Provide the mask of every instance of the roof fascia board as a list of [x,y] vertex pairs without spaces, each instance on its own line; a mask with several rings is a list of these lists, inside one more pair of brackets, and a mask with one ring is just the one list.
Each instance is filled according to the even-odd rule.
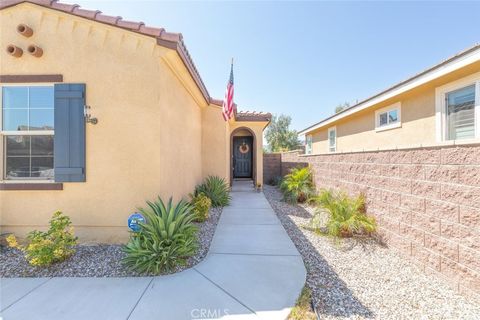
[[371,98],[360,104],[328,118],[318,123],[299,132],[300,136],[313,131],[358,112],[366,109],[377,104],[401,94],[445,75],[480,60],[480,48],[479,48],[471,52],[452,61],[438,67],[404,83],[375,97]]

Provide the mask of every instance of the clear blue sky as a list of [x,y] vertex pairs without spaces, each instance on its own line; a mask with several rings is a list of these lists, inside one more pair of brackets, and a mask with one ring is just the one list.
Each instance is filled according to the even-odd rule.
[[277,114],[291,115],[293,128],[300,130],[332,114],[335,106],[346,101],[353,102],[367,97],[433,65],[466,48],[480,42],[480,2],[256,2],[171,2],[149,1],[102,1],[80,0],[75,2],[88,9],[97,9],[111,15],[119,15],[128,20],[143,21],[149,25],[163,27],[169,31],[182,33],[188,48],[212,97],[223,98],[229,71],[230,57],[235,57],[235,101],[242,110],[268,111]]

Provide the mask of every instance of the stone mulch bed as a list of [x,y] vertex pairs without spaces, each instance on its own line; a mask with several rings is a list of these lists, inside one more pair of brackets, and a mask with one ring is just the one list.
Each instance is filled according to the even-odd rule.
[[468,301],[434,276],[425,275],[420,269],[403,258],[395,249],[386,247],[373,240],[347,239],[338,243],[329,238],[303,228],[308,224],[313,210],[305,206],[293,206],[282,201],[282,196],[276,187],[265,186],[264,193],[291,238],[303,257],[307,270],[307,285],[312,291],[312,298],[321,319],[431,319],[480,319],[480,305]]
[[[58,263],[46,268],[41,268],[30,266],[25,259],[22,252],[16,249],[2,247],[0,253],[0,277],[114,277],[139,276],[139,274],[129,271],[122,265],[121,260],[125,255],[122,251],[122,245],[97,244],[99,245],[78,245],[75,254],[64,262]],[[222,208],[211,208],[209,219],[203,223],[195,223],[199,228],[198,236],[199,248],[196,254],[189,259],[186,266],[179,266],[174,272],[178,272],[191,267],[202,261],[207,254],[218,222],[222,211]]]

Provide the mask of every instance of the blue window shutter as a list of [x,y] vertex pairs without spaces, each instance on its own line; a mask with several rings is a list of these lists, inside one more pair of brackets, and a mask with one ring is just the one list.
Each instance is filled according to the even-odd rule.
[[55,99],[54,106],[54,173],[56,182],[82,182],[86,181],[85,169],[86,159],[86,143],[84,111],[86,91],[86,84],[65,84],[63,83],[54,85],[54,95]]

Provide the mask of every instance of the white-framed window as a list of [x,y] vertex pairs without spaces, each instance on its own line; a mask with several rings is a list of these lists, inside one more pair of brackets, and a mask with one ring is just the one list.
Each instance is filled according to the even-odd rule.
[[53,172],[54,102],[54,85],[23,85],[1,85],[0,137],[3,154],[1,161],[1,173],[0,180],[52,180],[54,176]]
[[305,150],[306,154],[312,154],[312,135],[307,135],[306,138],[306,148]]
[[381,109],[375,111],[375,129],[377,132],[401,127],[401,103],[399,102]]
[[337,141],[336,127],[332,127],[328,129],[328,151],[331,152],[336,152],[336,139]]
[[480,138],[479,126],[480,116],[480,73],[475,74],[440,87],[436,88],[436,137],[439,142],[445,141],[462,140]]

